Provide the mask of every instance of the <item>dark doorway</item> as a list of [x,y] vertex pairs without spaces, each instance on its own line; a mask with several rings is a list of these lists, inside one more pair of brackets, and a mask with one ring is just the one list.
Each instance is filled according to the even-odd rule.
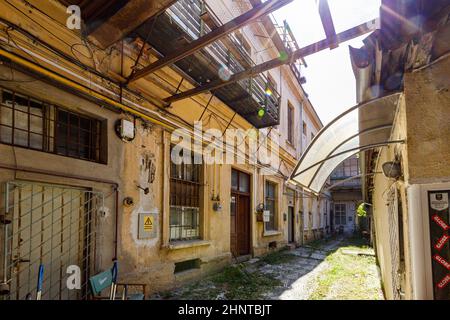
[[294,207],[290,206],[288,208],[288,242],[291,243],[295,242],[295,220]]
[[250,175],[233,169],[232,172],[230,220],[230,238],[231,252],[236,256],[240,256],[250,254],[250,218],[251,214],[250,201]]

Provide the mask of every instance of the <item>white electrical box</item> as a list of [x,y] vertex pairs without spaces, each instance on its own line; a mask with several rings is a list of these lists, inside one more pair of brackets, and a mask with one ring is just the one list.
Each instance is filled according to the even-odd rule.
[[263,215],[263,221],[266,222],[270,222],[270,210],[264,210]]
[[134,123],[128,120],[124,119],[121,120],[120,130],[120,134],[123,140],[124,139],[130,139],[130,140],[134,139],[135,132],[134,127]]

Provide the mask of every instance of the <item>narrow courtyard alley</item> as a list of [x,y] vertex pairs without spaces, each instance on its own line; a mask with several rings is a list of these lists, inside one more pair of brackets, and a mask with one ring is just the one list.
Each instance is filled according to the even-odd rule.
[[269,254],[261,258],[255,258],[243,263],[237,263],[228,267],[222,271],[200,280],[170,291],[160,293],[151,297],[155,299],[176,299],[197,300],[216,299],[214,300],[234,299],[323,300],[384,300],[376,264],[373,249],[369,248],[362,239],[341,237],[316,241],[308,245],[291,250],[283,250]]

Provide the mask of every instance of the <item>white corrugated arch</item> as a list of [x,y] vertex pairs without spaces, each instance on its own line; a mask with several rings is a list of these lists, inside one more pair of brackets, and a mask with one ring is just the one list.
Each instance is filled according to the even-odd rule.
[[362,151],[395,143],[401,143],[401,140],[389,140],[395,114],[402,93],[396,93],[391,95],[375,99],[365,103],[352,107],[337,117],[321,130],[310,144],[294,170],[290,178],[293,182],[308,190],[318,194],[320,193],[328,178],[335,168],[346,159]]

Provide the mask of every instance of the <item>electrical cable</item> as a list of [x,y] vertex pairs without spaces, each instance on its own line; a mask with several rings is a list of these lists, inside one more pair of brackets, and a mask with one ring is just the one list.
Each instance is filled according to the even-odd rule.
[[[79,43],[78,44],[73,44],[71,45],[60,38],[56,36],[43,26],[30,17],[21,10],[12,4],[7,0],[5,0],[8,4],[21,13],[27,18],[51,34],[56,38],[71,48],[72,54],[74,54],[73,52],[74,50],[78,52],[83,55],[79,50],[74,49],[74,45],[84,45]],[[213,116],[214,116],[219,125],[221,125],[217,113],[210,111],[212,115]],[[186,121],[180,117],[169,112],[170,116],[175,117],[182,121],[186,123]],[[203,105],[197,101],[195,99],[191,99],[195,102],[200,105]],[[85,45],[90,51],[92,54],[92,52],[89,46]],[[21,47],[16,44],[17,47],[21,49]],[[75,57],[78,61],[78,57],[75,56]],[[56,19],[51,18],[54,20]],[[161,78],[160,76],[157,77]]]
[[[31,21],[46,31],[54,37],[66,45],[70,48],[75,45],[83,45],[82,43],[70,44],[61,38],[59,37],[54,33],[53,33],[48,29],[39,23],[31,17],[25,13],[17,7],[15,5],[11,4],[9,0],[4,0],[7,4],[14,8],[15,10],[19,12]],[[83,53],[77,50],[75,50],[79,53],[83,55]],[[77,58],[79,57],[75,56],[76,59],[79,59]],[[56,20],[52,18],[50,18],[53,20]],[[89,50],[91,49],[89,48],[88,48]]]

